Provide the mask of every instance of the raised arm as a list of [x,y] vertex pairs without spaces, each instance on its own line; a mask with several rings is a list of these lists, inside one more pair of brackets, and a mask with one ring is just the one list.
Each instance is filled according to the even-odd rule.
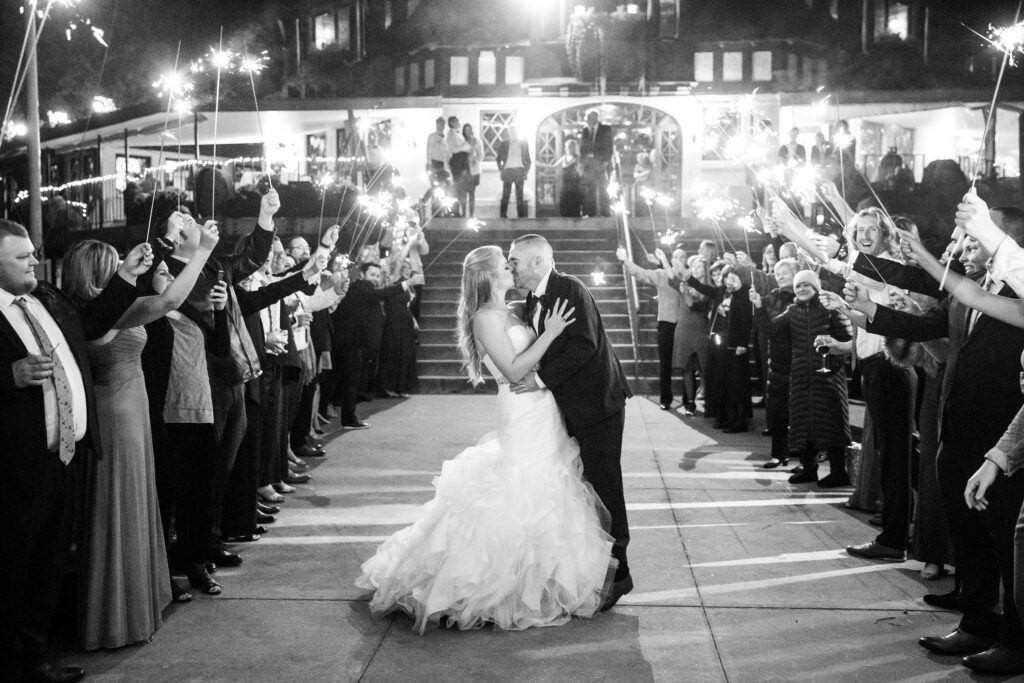
[[209,221],[201,228],[200,244],[195,253],[179,275],[175,278],[161,294],[142,297],[136,300],[115,325],[115,329],[125,329],[150,323],[181,307],[194,287],[203,269],[219,240],[219,232],[215,222]]
[[270,253],[275,234],[273,217],[280,207],[280,200],[276,190],[270,190],[261,200],[261,206],[256,228],[248,236],[244,237],[244,247],[242,251],[236,254],[219,257],[218,260],[230,275],[232,282],[240,282],[257,270],[264,264]]
[[475,314],[473,321],[473,334],[483,350],[510,383],[518,382],[535,368],[552,343],[573,320],[574,309],[569,306],[567,301],[559,300],[549,312],[544,322],[545,330],[532,345],[517,355],[505,329],[506,316],[502,311],[482,309]]
[[647,284],[656,286],[658,282],[657,271],[642,268],[630,260],[624,247],[618,247],[616,254],[626,272],[638,280]]

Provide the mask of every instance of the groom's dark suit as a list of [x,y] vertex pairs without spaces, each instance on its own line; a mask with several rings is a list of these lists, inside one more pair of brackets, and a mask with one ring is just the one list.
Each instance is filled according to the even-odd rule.
[[[46,636],[51,623],[79,517],[77,507],[79,483],[89,440],[88,434],[76,444],[75,456],[66,467],[55,452],[48,451],[43,392],[42,386],[15,387],[12,364],[28,355],[27,348],[5,315],[0,316],[0,437],[5,486],[18,497],[6,512],[7,518],[0,526],[0,545],[5,555],[0,567],[0,665],[14,668],[20,656],[39,656],[33,651]],[[90,370],[86,349],[88,341],[105,335],[137,297],[137,289],[116,274],[100,295],[79,310],[65,294],[41,281],[31,295],[42,304],[60,329],[80,371],[85,391],[89,432],[97,428]],[[19,654],[19,644],[29,651]],[[0,678],[10,672],[0,668]]]
[[559,298],[575,308],[575,322],[554,340],[542,358],[537,374],[553,395],[564,417],[569,435],[578,439],[585,476],[611,515],[611,534],[614,538],[613,555],[618,561],[617,581],[629,575],[626,556],[629,534],[620,463],[625,399],[632,395],[625,376],[605,332],[599,311],[589,289],[575,277],[551,271],[543,297],[528,296],[525,316],[532,323],[537,305],[541,306],[538,334],[543,333],[546,312]]

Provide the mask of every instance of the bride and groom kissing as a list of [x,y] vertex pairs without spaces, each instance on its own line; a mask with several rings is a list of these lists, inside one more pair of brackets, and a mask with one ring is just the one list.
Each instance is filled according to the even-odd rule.
[[[610,608],[633,587],[626,556],[629,535],[620,464],[625,400],[632,394],[607,336],[596,303],[586,286],[576,278],[556,271],[551,244],[541,235],[527,235],[514,240],[507,258],[497,245],[473,249],[464,260],[458,319],[459,345],[471,383],[482,383],[484,366],[498,384],[496,431],[445,463],[434,483],[436,493],[413,524],[391,535],[363,566],[357,585],[375,591],[369,606],[375,614],[401,610],[411,615],[420,634],[432,623],[469,630],[489,622],[505,630],[564,624],[573,616],[587,617]],[[531,290],[518,317],[504,303],[507,291],[514,288]]]

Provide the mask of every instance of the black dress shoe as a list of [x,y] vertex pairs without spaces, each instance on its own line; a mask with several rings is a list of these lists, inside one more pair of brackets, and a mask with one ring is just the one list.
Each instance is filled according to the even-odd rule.
[[290,470],[284,481],[288,484],[292,485],[301,484],[305,484],[311,480],[311,475],[307,473],[296,473]]
[[248,543],[258,541],[261,536],[257,533],[250,533],[224,537],[224,542],[229,543]]
[[963,658],[962,663],[967,667],[980,673],[994,675],[1011,675],[1024,673],[1024,652],[1001,645],[997,645],[980,653],[967,656]]
[[849,555],[864,559],[897,562],[902,562],[905,558],[905,551],[900,549],[891,548],[875,541],[871,541],[860,545],[853,546],[849,546],[845,549]]
[[263,525],[257,524],[254,530],[254,535],[261,536],[259,535],[264,535],[268,533],[268,529]]
[[623,595],[627,594],[633,590],[633,582],[631,576],[627,575],[625,578],[617,580],[613,583],[611,588],[605,600],[599,611],[608,611],[614,606]]
[[663,403],[659,403],[659,408],[664,411],[666,411],[670,410],[670,403],[666,403],[662,402]]
[[342,423],[342,430],[358,430],[367,429],[371,426],[367,423],[362,421],[355,421],[357,422]]
[[924,602],[929,605],[940,609],[952,611],[962,611],[958,600],[956,590],[941,594],[927,594],[923,596]]
[[323,448],[319,448],[311,445],[303,445],[297,449],[293,449],[293,453],[299,458],[316,457],[324,457],[326,453]]
[[261,525],[272,524],[276,521],[276,517],[274,515],[266,514],[257,511],[256,518],[257,523]]
[[795,484],[813,483],[818,481],[818,479],[816,471],[810,471],[806,469],[802,469],[800,472],[792,474],[788,479],[788,483]]
[[994,640],[975,636],[960,629],[957,629],[951,633],[944,636],[927,636],[920,638],[919,644],[934,653],[944,655],[964,655],[982,652],[993,646]]
[[217,565],[217,567],[236,567],[242,565],[242,557],[236,553],[223,550],[219,551],[219,552],[211,554],[207,559]]
[[818,486],[821,488],[834,488],[847,487],[851,485],[850,479],[847,473],[843,472],[832,472],[828,475],[827,475],[818,481]]
[[257,511],[264,514],[271,515],[277,515],[280,511],[280,507],[275,505],[270,505],[262,503],[257,503]]
[[780,467],[784,467],[788,465],[788,459],[784,459],[772,458],[763,464],[761,468],[768,469],[774,469]]
[[79,666],[69,665],[62,665],[51,663],[46,663],[36,667],[29,672],[28,680],[51,683],[72,683],[82,680],[85,676],[85,672],[83,668]]

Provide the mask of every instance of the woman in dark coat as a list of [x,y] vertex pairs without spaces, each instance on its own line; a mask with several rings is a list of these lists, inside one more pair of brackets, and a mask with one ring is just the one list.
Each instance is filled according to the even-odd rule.
[[[417,382],[416,361],[416,322],[410,307],[412,292],[403,289],[386,297],[384,301],[385,318],[378,366],[379,370],[378,382],[382,391],[389,397],[408,397],[411,392],[415,390]],[[395,265],[392,275],[392,284],[412,275],[411,267],[407,259],[401,258]]]
[[[789,483],[809,483],[817,481],[817,452],[826,449],[830,464],[830,474],[818,483],[822,487],[848,486],[850,482],[845,465],[846,448],[850,441],[847,387],[844,364],[840,355],[850,352],[852,334],[849,322],[838,313],[824,308],[819,301],[820,281],[814,271],[801,271],[794,278],[795,301],[784,313],[773,320],[773,338],[788,339],[792,349],[790,376],[789,409],[789,451],[799,458],[804,471],[790,476]],[[830,355],[822,357],[816,351],[816,346],[828,346]],[[828,373],[818,372],[823,367],[827,367]]]
[[772,320],[783,313],[795,299],[792,284],[799,265],[792,259],[783,259],[775,264],[773,271],[774,279],[779,285],[762,298],[754,291],[751,295],[754,312],[755,328],[767,330],[762,338],[766,344],[768,374],[766,399],[766,430],[772,437],[771,459],[764,464],[763,468],[770,469],[787,465],[789,456],[788,439],[789,415],[789,379],[792,351],[787,328],[783,334],[782,326],[772,335]]
[[[752,307],[749,297],[750,282],[749,273],[730,264],[722,267],[721,287],[709,287],[691,276],[686,284],[713,300],[714,308],[711,328],[712,340],[709,363],[716,372],[711,379],[720,378],[721,383],[716,391],[717,405],[713,406],[716,419],[715,427],[730,433],[747,431],[747,421],[752,415],[750,376],[748,354],[753,318]],[[720,367],[715,367],[720,360]]]

